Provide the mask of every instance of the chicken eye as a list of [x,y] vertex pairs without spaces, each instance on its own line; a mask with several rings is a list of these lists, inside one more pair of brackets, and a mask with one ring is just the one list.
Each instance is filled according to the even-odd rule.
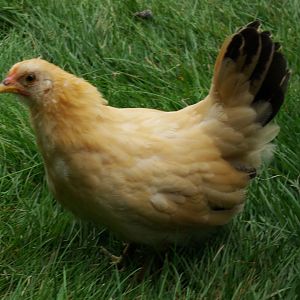
[[27,83],[32,83],[36,78],[34,74],[30,74],[28,75],[27,75],[25,79]]

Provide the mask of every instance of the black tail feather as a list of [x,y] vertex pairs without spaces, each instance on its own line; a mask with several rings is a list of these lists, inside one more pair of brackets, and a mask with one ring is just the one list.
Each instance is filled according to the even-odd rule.
[[[236,33],[229,44],[225,57],[229,57],[239,65],[240,72],[250,76],[246,79],[250,81],[250,92],[254,95],[253,106],[254,108],[258,107],[261,102],[268,102],[270,106],[269,110],[264,110],[263,115],[258,115],[257,121],[261,123],[263,126],[270,122],[278,112],[283,102],[290,74],[288,69],[286,60],[281,52],[279,52],[281,46],[278,42],[274,43],[271,38],[271,31],[260,31],[260,21],[254,21],[243,28]],[[246,67],[252,64],[253,71],[248,75],[249,69],[246,71]],[[241,57],[245,57],[243,62],[241,65]],[[257,57],[257,61],[254,61],[254,57]]]
[[286,60],[280,52],[275,51],[271,64],[268,70],[265,78],[261,86],[254,99],[253,103],[268,102],[271,106],[271,111],[268,117],[261,120],[262,125],[265,125],[271,121],[275,116],[278,112],[282,104],[283,104],[285,92],[287,87],[287,83],[289,78],[289,72],[287,68]]

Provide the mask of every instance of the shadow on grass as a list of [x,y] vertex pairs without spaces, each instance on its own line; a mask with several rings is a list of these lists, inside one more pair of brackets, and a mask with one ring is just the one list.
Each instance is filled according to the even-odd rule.
[[189,279],[193,274],[190,273],[196,266],[200,266],[205,269],[208,257],[213,257],[207,253],[217,255],[228,241],[230,239],[238,239],[231,236],[235,234],[232,230],[232,225],[228,225],[219,229],[218,231],[212,234],[200,244],[191,244],[183,246],[174,245],[158,250],[148,246],[142,245],[134,245],[134,251],[127,257],[121,269],[111,263],[110,259],[100,251],[102,246],[114,255],[118,256],[121,255],[124,248],[124,243],[118,239],[106,229],[100,228],[90,223],[74,221],[70,224],[63,222],[66,228],[61,228],[61,231],[52,232],[51,238],[46,239],[42,246],[44,253],[48,253],[48,263],[56,263],[58,268],[64,265],[80,263],[84,260],[87,266],[91,267],[95,270],[98,266],[102,273],[105,269],[110,274],[115,271],[119,272],[120,276],[126,276],[130,273],[136,273],[135,280],[140,281],[146,279],[150,279],[153,281],[160,280],[164,273],[178,273],[182,278],[183,282],[189,283]]
[[[133,249],[120,266],[112,264],[110,258],[100,252],[101,247],[105,248],[114,255],[121,255],[124,248],[125,244],[112,235],[108,230],[103,229],[96,244],[99,249],[99,254],[96,258],[101,260],[103,264],[109,265],[109,269],[114,270],[120,274],[120,277],[125,277],[129,274],[135,274],[132,277],[133,282],[140,283],[145,280],[150,280],[154,284],[159,281],[167,274],[171,273],[176,277],[180,277],[181,287],[191,285],[191,277],[193,277],[193,269],[200,267],[205,271],[210,263],[211,254],[207,256],[207,253],[214,253],[213,258],[217,256],[229,239],[235,239],[231,224],[218,229],[208,237],[200,242],[202,243],[184,245],[184,246],[175,244],[161,249],[155,249],[149,246],[143,245],[133,245]],[[91,229],[95,230],[92,224],[86,225]]]

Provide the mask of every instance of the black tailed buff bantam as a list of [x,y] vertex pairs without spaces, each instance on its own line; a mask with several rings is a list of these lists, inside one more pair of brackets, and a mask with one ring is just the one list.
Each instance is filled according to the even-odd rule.
[[174,242],[185,243],[191,240],[197,241],[210,230],[227,223],[244,207],[246,187],[262,163],[262,157],[271,155],[273,148],[270,143],[276,136],[279,130],[278,126],[270,123],[282,105],[289,77],[286,61],[279,49],[279,44],[273,42],[269,32],[260,31],[260,22],[256,21],[245,26],[225,41],[216,60],[210,92],[204,100],[175,112],[165,112],[153,109],[133,108],[120,109],[109,106],[99,91],[87,82],[42,59],[31,59],[14,64],[0,87],[0,92],[18,93],[30,109],[32,125],[35,131],[38,146],[42,154],[50,190],[62,205],[80,217],[103,224],[127,241],[157,246]]

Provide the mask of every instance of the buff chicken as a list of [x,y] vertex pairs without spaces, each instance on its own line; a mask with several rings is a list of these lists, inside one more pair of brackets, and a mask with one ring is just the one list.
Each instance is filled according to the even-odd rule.
[[272,155],[273,147],[271,143],[279,131],[279,127],[271,122],[282,105],[290,73],[278,43],[273,42],[269,32],[260,30],[260,22],[253,21],[225,40],[216,60],[210,91],[205,99],[178,111],[168,112],[152,109],[111,107],[95,86],[63,70],[55,65],[39,58],[22,61],[14,65],[0,86],[0,92],[16,93],[29,109],[38,146],[43,158],[49,189],[61,204],[79,217],[97,222],[107,227],[125,241],[156,246],[173,243],[186,243],[199,240],[209,232],[227,223],[243,209],[247,185],[261,165],[264,158]]

